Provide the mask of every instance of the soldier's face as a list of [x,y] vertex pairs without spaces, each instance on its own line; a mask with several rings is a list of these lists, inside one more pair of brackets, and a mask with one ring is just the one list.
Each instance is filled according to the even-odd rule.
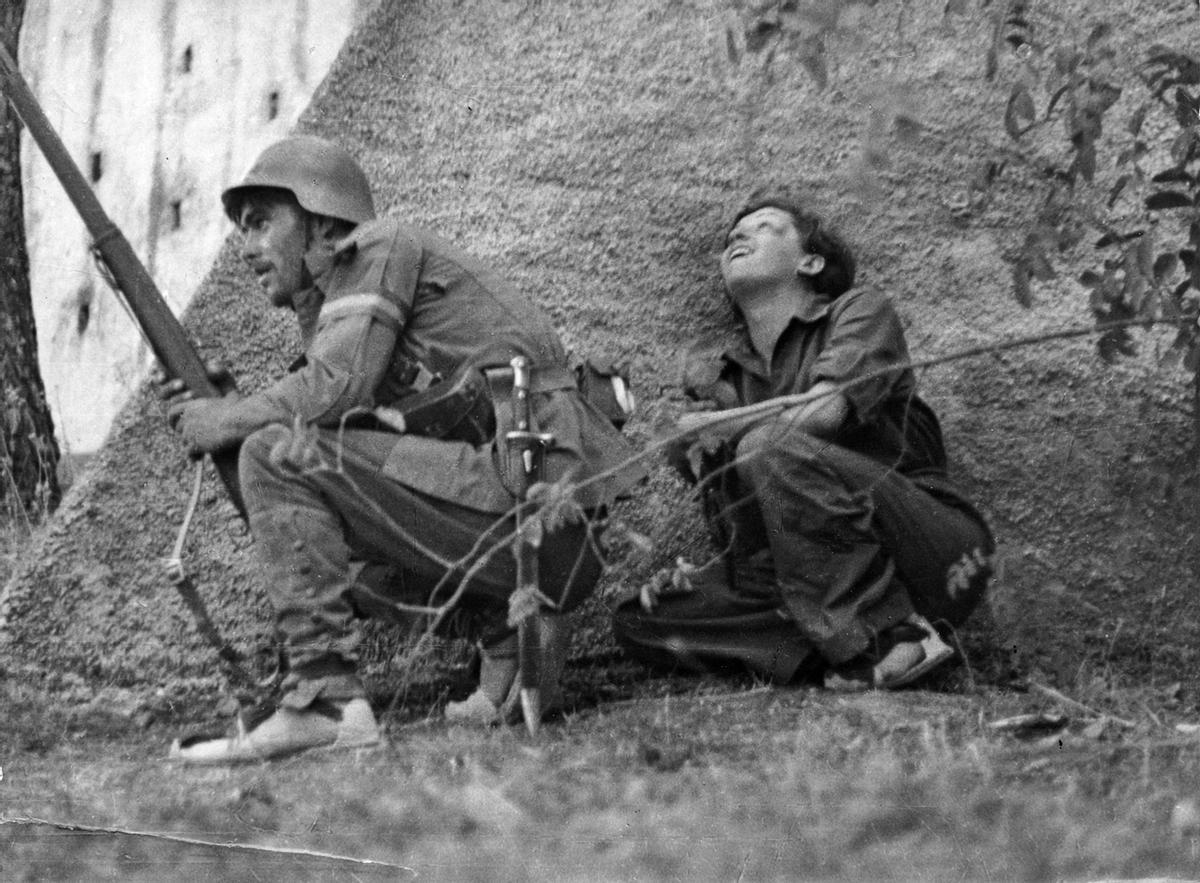
[[790,213],[774,207],[766,207],[752,212],[739,219],[728,235],[720,261],[721,272],[727,289],[735,296],[741,288],[758,284],[771,284],[781,281],[794,280],[805,256],[799,233]]
[[294,295],[311,286],[312,280],[304,261],[308,243],[307,216],[295,201],[284,196],[257,195],[246,200],[239,215],[238,228],[242,237],[241,254],[274,306],[290,306]]

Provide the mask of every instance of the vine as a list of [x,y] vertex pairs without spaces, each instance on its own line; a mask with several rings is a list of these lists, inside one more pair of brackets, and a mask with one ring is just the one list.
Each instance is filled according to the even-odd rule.
[[[1105,21],[1076,22],[1054,5],[1023,0],[945,0],[942,17],[981,16],[989,36],[983,50],[983,79],[988,89],[1007,92],[1001,124],[1007,144],[956,131],[948,138],[981,140],[982,159],[947,203],[963,215],[983,208],[1007,173],[1020,165],[1041,181],[1038,202],[1021,237],[1008,249],[1013,297],[1025,308],[1033,304],[1034,283],[1057,279],[1062,255],[1093,236],[1094,264],[1077,277],[1089,294],[1089,309],[1098,330],[1097,353],[1106,363],[1137,353],[1136,330],[1169,323],[1176,331],[1162,358],[1165,363],[1184,367],[1192,386],[1194,435],[1200,452],[1200,187],[1200,54],[1164,44],[1149,45],[1130,66],[1115,48],[1113,26]],[[757,56],[769,82],[775,65],[788,58],[801,65],[819,90],[830,86],[829,38],[858,32],[867,16],[886,4],[904,16],[907,0],[730,0],[739,20],[740,33],[730,26],[725,35],[730,61],[738,65],[746,54]],[[877,175],[891,165],[892,133],[901,144],[944,134],[923,123],[909,100],[877,102],[865,124],[860,173],[869,188],[878,189]],[[1119,129],[1112,120],[1118,107],[1125,116]]]

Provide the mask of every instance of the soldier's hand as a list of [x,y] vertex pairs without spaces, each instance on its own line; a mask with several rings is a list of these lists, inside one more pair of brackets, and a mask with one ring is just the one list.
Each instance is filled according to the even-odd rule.
[[[171,426],[175,428],[179,418],[177,405],[196,398],[195,393],[187,387],[183,380],[175,377],[168,377],[161,367],[156,365],[152,373],[152,381],[157,387],[159,398],[166,403],[168,410],[168,420]],[[229,368],[224,364],[214,360],[205,363],[205,371],[209,380],[218,390],[222,397],[236,392],[236,382]]]
[[197,458],[205,454],[236,446],[245,437],[234,415],[238,399],[235,393],[221,397],[206,397],[174,401],[168,411],[168,420],[181,436],[191,457]]

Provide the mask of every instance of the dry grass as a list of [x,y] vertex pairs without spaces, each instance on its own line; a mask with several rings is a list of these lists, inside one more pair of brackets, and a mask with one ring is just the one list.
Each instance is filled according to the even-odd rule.
[[10,683],[9,709],[27,707],[4,727],[4,815],[327,854],[323,856],[204,846],[147,836],[11,824],[0,828],[0,866],[6,879],[162,879],[403,879],[411,873],[427,879],[553,879],[1088,880],[1189,874],[1198,866],[1200,815],[1188,801],[1200,795],[1200,740],[1179,736],[1159,710],[1159,725],[1142,715],[1133,730],[1097,723],[1076,712],[1065,730],[1025,740],[995,732],[987,723],[1004,715],[1054,706],[1030,694],[1000,693],[835,696],[810,689],[773,689],[725,683],[642,680],[630,699],[584,709],[532,741],[517,729],[478,732],[394,713],[388,718],[390,746],[370,753],[315,756],[229,770],[181,770],[164,760],[172,725],[154,723],[144,730],[98,713],[54,713]]
[[[0,730],[0,876],[7,880],[226,879],[735,880],[1096,880],[1159,876],[1194,877],[1200,861],[1200,740],[1175,726],[1199,719],[1173,686],[1122,685],[1108,671],[1083,669],[1061,694],[1035,681],[1027,692],[980,687],[979,672],[960,667],[934,684],[940,691],[842,697],[807,688],[773,689],[747,682],[651,678],[634,666],[609,657],[567,670],[576,711],[532,741],[518,728],[482,732],[444,725],[436,712],[449,693],[463,689],[450,668],[389,693],[383,676],[371,682],[390,737],[388,747],[368,753],[320,755],[228,770],[181,769],[165,761],[168,742],[190,720],[213,716],[213,696],[189,692],[143,694],[92,686],[66,673],[35,686],[15,663],[4,673]],[[1070,719],[1064,729],[1020,738],[988,726],[997,719],[1037,711],[1060,711]],[[0,570],[8,571],[29,536],[20,524],[0,534]]]

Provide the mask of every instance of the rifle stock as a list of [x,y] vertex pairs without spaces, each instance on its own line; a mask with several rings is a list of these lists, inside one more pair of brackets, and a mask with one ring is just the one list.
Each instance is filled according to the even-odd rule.
[[[220,391],[209,378],[202,361],[182,326],[169,308],[157,286],[125,237],[107,215],[82,173],[42,110],[10,53],[0,44],[0,85],[42,152],[86,226],[95,247],[110,271],[157,359],[169,376],[181,379],[196,396],[210,397],[220,395]],[[244,516],[245,512],[237,479],[237,450],[233,449],[212,454],[213,463],[234,504]]]

